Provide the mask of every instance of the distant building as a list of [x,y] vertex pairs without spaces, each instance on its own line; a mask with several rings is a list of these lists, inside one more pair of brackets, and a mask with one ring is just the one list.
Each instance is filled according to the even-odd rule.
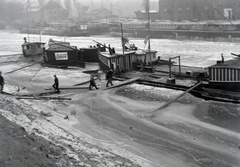
[[[230,19],[228,20],[240,19],[240,11],[239,7],[240,5],[240,1],[232,0],[179,0],[159,0],[159,9],[158,13],[157,20],[170,20],[174,21],[189,20],[225,20]],[[138,18],[140,16],[141,19],[146,19],[147,17],[147,13],[141,12],[143,13],[137,12],[139,13],[136,13]],[[151,12],[150,13],[150,19],[152,20],[156,20],[156,14]]]
[[212,3],[212,1],[206,0],[197,1],[195,0],[159,0],[159,20],[170,20],[174,21],[189,20],[211,20],[215,19],[215,15],[214,6]]
[[106,18],[110,18],[112,16],[112,12],[105,8],[100,8],[98,9],[94,9],[88,12],[87,15],[88,19],[97,19]]
[[59,3],[54,1],[55,0],[49,0],[49,2],[44,5],[45,4],[28,4],[23,12],[22,20],[25,22],[28,22],[29,26],[34,25],[38,24],[36,23],[48,22],[51,20],[55,20],[65,18],[69,17],[68,16],[68,11],[62,7]]
[[[136,11],[135,14],[136,14],[138,19],[144,20],[148,20],[148,13],[144,10],[138,10],[140,11]],[[158,20],[158,15],[159,17],[158,11],[154,10],[150,10],[149,13],[149,18],[152,20]]]
[[46,21],[50,20],[54,19],[53,20],[61,18],[67,18],[69,13],[68,12],[67,10],[62,7],[59,3],[54,1],[55,0],[50,0],[47,4],[43,6],[42,10],[45,10],[43,11],[44,15],[44,20]]
[[86,19],[87,17],[87,11],[89,10],[89,6],[85,6],[80,3],[76,1],[74,1],[74,5],[78,13],[78,18],[81,19]]

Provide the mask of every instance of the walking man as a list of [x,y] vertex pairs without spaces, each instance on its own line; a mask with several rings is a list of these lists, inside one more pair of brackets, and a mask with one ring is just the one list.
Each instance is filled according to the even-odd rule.
[[110,67],[106,75],[107,82],[106,87],[108,87],[108,84],[112,84],[110,85],[113,86],[112,79],[113,75],[113,71]]
[[56,75],[54,75],[54,84],[51,86],[57,91],[55,92],[60,93],[59,87],[59,83],[58,79]]
[[2,93],[4,86],[4,78],[2,76],[2,72],[0,70],[0,93]]
[[[92,73],[90,75],[90,81],[89,90],[92,90],[92,87],[95,87],[97,89],[99,88],[96,86],[95,79],[94,78],[96,74]],[[98,75],[98,74],[97,73],[97,75]]]

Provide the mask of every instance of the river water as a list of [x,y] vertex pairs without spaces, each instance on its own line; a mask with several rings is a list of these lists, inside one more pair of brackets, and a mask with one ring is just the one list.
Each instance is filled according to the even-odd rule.
[[[233,57],[230,53],[240,53],[240,43],[221,42],[205,41],[194,41],[186,40],[182,41],[178,40],[160,39],[151,39],[151,48],[158,51],[157,55],[164,59],[180,55],[181,57],[181,64],[186,65],[204,67],[214,64],[216,61],[221,59],[221,54],[222,52],[226,60],[230,59]],[[80,37],[60,37],[44,35],[35,35],[19,34],[17,30],[0,30],[0,55],[5,55],[12,54],[21,53],[21,45],[23,42],[23,37],[27,37],[30,42],[48,42],[50,37],[54,40],[66,41],[71,43],[79,48],[84,47],[88,47],[91,45],[97,45],[93,40],[97,41],[106,45],[111,44],[111,46],[120,49],[121,47],[121,41],[120,37],[102,36]],[[137,47],[142,48],[146,48],[144,45],[144,39],[138,38],[129,38],[130,43],[134,43]]]
[[[184,65],[200,67],[206,67],[215,64],[217,60],[221,60],[221,54],[223,53],[225,60],[231,59],[234,57],[230,54],[233,53],[240,54],[240,43],[223,42],[205,41],[194,41],[186,40],[182,41],[178,40],[160,39],[151,39],[151,48],[158,51],[157,55],[164,59],[180,55],[181,57],[181,64]],[[109,44],[117,49],[121,49],[121,41],[120,37],[102,36],[80,37],[62,37],[42,35],[43,36],[37,35],[19,34],[17,30],[0,30],[0,56],[4,55],[17,54],[21,53],[21,45],[23,42],[23,37],[25,37],[31,42],[39,42],[39,41],[47,43],[51,37],[54,40],[66,41],[80,48],[92,46],[97,44],[92,40],[94,40],[107,45]],[[203,121],[219,126],[236,131],[240,132],[240,105],[232,104],[209,101],[207,102],[203,102],[197,110],[194,115]],[[134,43],[137,47],[145,49],[144,43],[144,39],[138,38],[129,38],[130,43]]]

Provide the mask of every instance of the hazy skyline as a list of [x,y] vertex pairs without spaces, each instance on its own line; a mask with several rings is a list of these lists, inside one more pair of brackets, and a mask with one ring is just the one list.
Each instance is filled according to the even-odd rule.
[[[82,4],[82,5],[89,6],[89,10],[101,8],[102,7],[108,9],[110,12],[111,10],[113,14],[118,16],[121,17],[135,17],[135,11],[142,10],[143,10],[145,9],[144,4],[144,0],[75,0],[78,2]],[[70,11],[70,15],[74,17],[75,16],[77,16],[77,12],[74,6],[74,0],[69,0],[70,3],[71,1],[71,6],[72,10]],[[158,0],[151,0],[149,1],[153,3],[150,5],[150,9],[153,10],[158,10],[158,5],[156,5],[156,4]],[[4,0],[2,1],[19,2],[24,4],[28,4],[27,3],[28,0]],[[44,1],[42,0],[29,0],[31,2],[32,6],[37,5],[39,1]],[[61,2],[61,5],[65,8],[66,8],[64,0],[55,0],[53,1],[60,2]],[[50,0],[44,0],[45,4],[46,3]]]

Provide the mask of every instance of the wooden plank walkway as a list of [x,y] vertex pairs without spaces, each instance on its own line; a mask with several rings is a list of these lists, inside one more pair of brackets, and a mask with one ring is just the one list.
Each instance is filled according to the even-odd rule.
[[71,98],[67,98],[57,97],[53,97],[43,96],[29,97],[24,97],[18,96],[20,97],[16,97],[16,99],[21,99],[36,100],[59,100],[57,101],[64,100],[71,100]]
[[37,93],[22,94],[15,94],[15,96],[18,96],[25,97],[23,96],[28,97],[41,96],[55,94],[56,93],[58,93],[54,90],[50,91],[45,91]]
[[[83,82],[73,85],[74,86],[78,86],[83,85],[91,82],[90,81],[90,80]],[[98,78],[93,79],[96,80],[98,80]]]
[[[88,89],[88,86],[67,86],[65,87],[59,87],[59,90],[63,90],[72,89]],[[54,89],[52,88],[47,88],[44,90],[50,90],[54,91]]]
[[103,90],[111,89],[114,88],[129,84],[137,81],[141,79],[141,77],[136,77],[129,79],[118,83],[112,86],[104,88]]

